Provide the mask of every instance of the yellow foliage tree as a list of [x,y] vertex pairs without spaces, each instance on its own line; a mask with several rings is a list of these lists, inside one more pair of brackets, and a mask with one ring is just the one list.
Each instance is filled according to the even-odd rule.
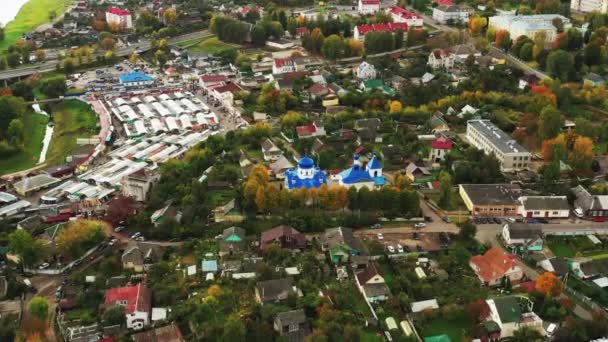
[[356,56],[361,56],[363,52],[363,44],[358,40],[354,39],[350,38],[352,39],[348,39],[347,42],[353,55]]
[[396,113],[401,112],[402,108],[402,106],[401,102],[395,100],[390,103],[390,113]]
[[582,173],[588,173],[591,171],[591,167],[594,156],[592,139],[584,136],[578,136],[575,141],[571,152],[569,156],[569,160],[572,166],[577,172]]
[[207,295],[211,297],[217,298],[221,293],[221,288],[219,285],[215,284],[214,284],[207,289]]
[[69,255],[75,257],[79,256],[87,250],[103,240],[106,237],[109,227],[106,222],[98,220],[88,220],[82,219],[80,220],[72,221],[67,224],[67,226],[60,231],[55,240],[58,250],[64,255]]

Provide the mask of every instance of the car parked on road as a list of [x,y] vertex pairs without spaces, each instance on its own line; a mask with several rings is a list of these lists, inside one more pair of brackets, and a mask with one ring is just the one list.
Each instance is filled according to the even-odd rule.
[[378,233],[377,236],[377,237],[379,240],[383,240],[384,238],[382,233]]
[[395,253],[395,249],[392,245],[388,245],[390,246],[387,246],[388,251],[391,253]]
[[44,262],[46,263],[43,263],[40,265],[38,267],[39,270],[43,270],[49,267],[50,265],[51,264]]
[[132,234],[130,238],[133,239],[135,239],[141,236],[142,235],[141,232],[137,232],[133,234]]
[[369,228],[373,229],[377,229],[382,228],[382,224],[378,223],[377,223],[373,225]]
[[443,215],[442,220],[447,223],[451,223],[452,222],[451,220],[448,216],[444,216]]
[[416,232],[414,232],[413,235],[413,239],[416,240],[420,240],[420,234]]
[[397,247],[397,251],[400,253],[404,253],[404,249],[402,245],[400,244],[398,244]]
[[108,245],[111,246],[112,246],[118,242],[119,241],[115,238],[113,238],[109,241]]
[[414,224],[414,228],[422,228],[426,227],[426,223],[421,222],[419,223]]
[[125,229],[125,226],[116,226],[118,227],[114,228],[114,232],[118,232],[117,233]]
[[142,242],[146,241],[146,240],[144,236],[140,236],[134,239],[137,240],[135,241]]

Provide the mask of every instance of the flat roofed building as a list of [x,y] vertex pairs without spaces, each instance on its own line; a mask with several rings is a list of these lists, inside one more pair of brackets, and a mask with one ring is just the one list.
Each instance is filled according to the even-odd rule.
[[553,20],[560,19],[564,27],[564,32],[572,26],[570,20],[562,15],[556,14],[539,14],[537,15],[499,15],[490,17],[488,26],[493,27],[496,31],[503,30],[507,30],[510,34],[510,38],[514,41],[519,37],[523,35],[533,39],[539,34],[545,34],[546,41],[553,42],[557,33],[557,29],[553,23]]
[[488,154],[494,154],[499,161],[503,172],[511,172],[528,169],[529,163],[531,159],[531,154],[522,146],[518,143],[509,135],[496,126],[489,120],[469,120],[467,123],[467,129],[466,136],[469,143]]
[[519,200],[518,200],[521,195],[521,187],[516,184],[510,184],[459,184],[459,193],[468,210],[475,216],[492,216],[496,217],[509,216],[516,216],[518,212]]

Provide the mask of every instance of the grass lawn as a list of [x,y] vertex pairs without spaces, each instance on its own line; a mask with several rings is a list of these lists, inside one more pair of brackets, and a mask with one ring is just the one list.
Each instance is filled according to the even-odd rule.
[[598,258],[602,258],[608,251],[602,244],[594,245],[587,236],[576,236],[574,237],[550,237],[548,240],[548,245],[550,249],[556,256],[561,257],[572,258],[579,254],[585,256],[598,256]]
[[98,132],[96,115],[89,105],[78,100],[67,100],[55,107],[52,112],[55,125],[53,136],[47,156],[47,164],[52,165],[62,164],[65,160],[65,157],[78,148],[76,141],[77,138],[88,138],[94,135]]
[[40,152],[42,149],[42,142],[45,132],[48,119],[46,116],[31,112],[26,113],[22,119],[27,132],[24,143],[24,151],[8,158],[0,158],[0,175],[1,175],[27,169],[33,167],[39,159]]
[[20,38],[21,38],[22,34],[32,31],[39,26],[45,23],[49,22],[49,12],[54,11],[59,16],[63,13],[68,6],[74,2],[74,0],[30,0],[25,4],[24,4],[13,21],[9,22],[5,28],[5,39],[0,44],[0,50],[5,51]]
[[196,39],[192,39],[180,42],[175,44],[176,47],[182,48],[190,46],[201,42],[203,40],[199,38],[194,38]]
[[448,335],[453,342],[463,341],[464,332],[469,330],[472,326],[472,322],[464,311],[453,314],[452,318],[444,317],[438,317],[426,322],[422,324],[417,324],[418,330],[422,338],[427,337],[444,334]]
[[203,51],[212,54],[217,54],[223,51],[231,49],[236,49],[241,47],[240,45],[227,43],[221,41],[216,37],[211,37],[192,47],[191,46],[191,50],[198,51]]
[[[457,188],[452,190],[451,202],[451,206],[448,208],[441,208],[447,210],[453,210],[466,211],[468,210],[461,197],[459,193]],[[426,196],[438,205],[439,205],[440,192],[438,190],[437,192],[425,193]]]

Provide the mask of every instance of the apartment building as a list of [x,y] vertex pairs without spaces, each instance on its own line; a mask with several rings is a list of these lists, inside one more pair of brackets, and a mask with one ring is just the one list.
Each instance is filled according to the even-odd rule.
[[582,12],[586,13],[595,12],[604,13],[604,14],[608,12],[608,0],[571,0],[570,6],[572,11]]
[[509,135],[496,126],[489,120],[477,119],[479,120],[469,120],[467,123],[467,131],[466,135],[468,142],[477,148],[482,150],[487,154],[494,154],[501,164],[501,170],[504,172],[512,172],[527,169],[532,155],[522,146],[518,143]]
[[508,15],[503,15],[493,16],[489,18],[489,27],[493,27],[496,31],[503,30],[509,31],[511,39],[514,41],[519,37],[524,35],[532,39],[536,38],[536,35],[544,33],[548,42],[554,41],[557,33],[557,29],[553,23],[556,18],[562,21],[565,30],[566,30],[572,27],[570,20],[562,15],[554,14],[524,15]]
[[469,17],[474,13],[474,9],[468,6],[464,5],[456,5],[453,4],[449,5],[441,5],[437,7],[433,8],[433,19],[442,24],[455,23],[453,24],[462,23],[468,23]]

